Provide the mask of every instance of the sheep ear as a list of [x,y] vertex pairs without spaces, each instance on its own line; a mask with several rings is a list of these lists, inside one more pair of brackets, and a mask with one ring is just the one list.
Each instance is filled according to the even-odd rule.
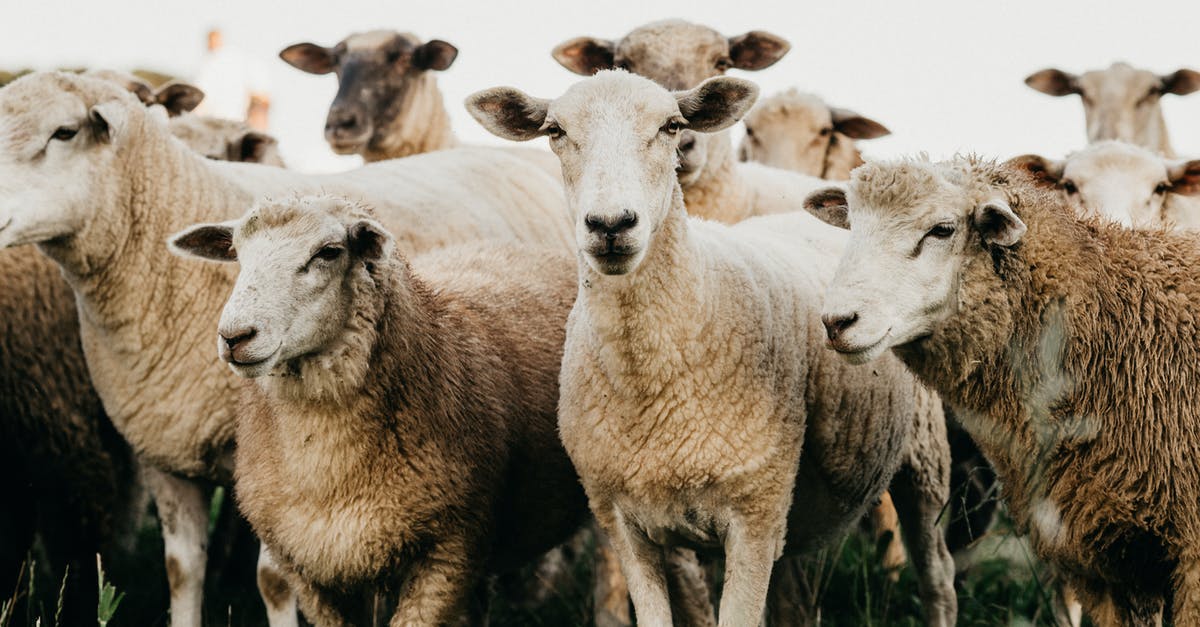
[[804,208],[810,213],[827,224],[843,229],[850,229],[848,214],[848,203],[845,189],[838,186],[828,186],[809,193],[804,200]]
[[778,62],[790,49],[790,44],[786,39],[765,31],[754,30],[728,39],[731,60],[733,67],[743,70],[751,71],[762,70]]
[[281,59],[300,70],[313,74],[326,74],[332,72],[336,66],[336,58],[332,49],[310,43],[300,43],[289,46],[281,51],[279,55]]
[[721,76],[709,79],[694,89],[675,93],[681,115],[687,120],[689,130],[710,133],[722,130],[736,123],[753,105],[758,95],[758,87],[752,82],[742,79]]
[[393,238],[387,230],[376,221],[363,219],[350,226],[348,230],[348,247],[353,255],[368,260],[377,261],[390,256],[394,242]]
[[484,128],[497,136],[515,141],[526,141],[544,134],[543,126],[547,117],[549,101],[532,97],[519,90],[509,87],[497,87],[477,92],[468,97],[465,102],[466,109]]
[[993,199],[979,205],[975,212],[974,221],[986,244],[1004,247],[1010,247],[1018,243],[1026,231],[1026,226],[1012,210],[1006,201],[998,199]]
[[1025,79],[1025,83],[1030,87],[1043,93],[1054,96],[1063,96],[1080,93],[1076,75],[1056,69],[1046,69],[1033,73]]
[[442,40],[434,39],[416,48],[412,54],[412,65],[423,70],[443,71],[449,68],[455,60],[459,51],[455,46]]
[[1057,186],[1061,179],[1065,163],[1061,161],[1052,160],[1035,154],[1026,154],[1008,160],[1005,165],[1024,172],[1033,177],[1038,184],[1049,187]]
[[111,143],[120,136],[127,119],[127,113],[121,101],[113,100],[94,105],[89,112],[89,122],[95,138],[100,142]]
[[261,163],[268,150],[277,144],[275,137],[256,131],[247,131],[236,143],[235,150],[232,151],[236,161],[254,163]]
[[171,237],[168,243],[168,247],[172,253],[182,257],[192,257],[211,261],[228,262],[236,261],[237,257],[236,251],[233,246],[233,234],[235,222],[195,225]]
[[163,106],[171,117],[177,116],[194,110],[204,98],[205,94],[200,88],[184,83],[169,83],[158,90],[154,95],[154,102]]
[[831,107],[830,109],[834,130],[853,139],[873,139],[891,134],[891,131],[882,124],[849,110]]
[[601,70],[614,68],[615,50],[615,41],[586,37],[578,37],[559,44],[553,49],[551,55],[560,65],[577,74],[585,76],[590,76]]
[[1168,93],[1178,95],[1186,95],[1200,90],[1200,73],[1186,68],[1161,77],[1162,81],[1162,93]]
[[1190,161],[1179,161],[1168,164],[1168,176],[1171,183],[1170,192],[1177,194],[1191,196],[1200,195],[1200,159]]

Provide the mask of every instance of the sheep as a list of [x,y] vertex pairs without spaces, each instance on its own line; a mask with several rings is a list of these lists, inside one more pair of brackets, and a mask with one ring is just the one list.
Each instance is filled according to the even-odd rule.
[[171,81],[156,89],[140,78],[129,73],[107,69],[86,70],[83,75],[98,79],[112,81],[122,86],[135,95],[145,106],[161,105],[172,118],[189,112],[196,108],[204,98],[204,92],[197,87],[186,83]]
[[1183,228],[1200,228],[1200,201],[1190,197],[1200,195],[1200,160],[1183,160],[1165,159],[1143,148],[1122,142],[1105,140],[1091,145],[1067,156],[1066,160],[1054,160],[1035,155],[1023,155],[1010,160],[1011,165],[1024,169],[1046,185],[1058,190],[1063,200],[1082,216],[1102,216],[1125,226],[1143,228],[1171,225]]
[[1169,140],[1160,100],[1165,94],[1186,95],[1200,90],[1200,72],[1184,68],[1169,74],[1159,75],[1118,62],[1103,70],[1094,70],[1077,75],[1053,68],[1039,71],[1027,77],[1024,82],[1033,89],[1052,96],[1080,95],[1084,108],[1088,140],[1093,143],[1105,140],[1118,140],[1141,146],[1167,157],[1175,156]]
[[443,250],[408,261],[393,253],[393,238],[363,205],[328,195],[259,202],[243,219],[188,228],[171,240],[175,253],[218,261],[237,261],[242,270],[219,320],[219,354],[236,374],[251,379],[238,420],[237,486],[240,506],[262,538],[300,582],[305,615],[319,624],[362,624],[352,610],[362,593],[378,588],[398,595],[391,625],[448,624],[462,614],[485,569],[508,569],[531,560],[566,538],[586,516],[586,506],[578,480],[556,433],[557,382],[566,320],[575,291],[575,271],[565,253],[508,244]]
[[[791,48],[786,39],[759,29],[728,38],[710,27],[681,20],[666,20],[643,25],[616,41],[581,36],[563,42],[552,51],[552,57],[566,69],[587,77],[599,70],[620,68],[648,78],[671,90],[689,89],[732,68],[748,71],[764,70],[778,62]],[[678,174],[688,214],[733,224],[750,217],[799,210],[806,194],[827,184],[824,180],[805,174],[795,174],[753,163],[737,163],[728,131],[704,135],[685,130],[680,141]],[[884,566],[895,571],[905,560],[890,496],[886,496],[871,513],[878,540],[890,534],[885,551]]]
[[[458,49],[446,41],[435,39],[423,42],[413,34],[389,30],[376,30],[350,35],[331,48],[308,42],[290,45],[279,53],[280,58],[297,69],[316,75],[336,73],[340,87],[330,107],[325,126],[325,138],[334,152],[345,155],[358,154],[368,163],[453,148],[460,145],[454,133],[437,82],[436,72],[447,70],[457,58]],[[523,147],[503,149],[537,165],[555,177],[559,176],[557,159],[547,151]]]
[[[166,237],[186,224],[245,210],[257,196],[318,189],[355,195],[374,202],[404,252],[418,252],[449,244],[488,239],[566,246],[571,240],[558,182],[528,163],[492,150],[460,149],[374,165],[338,175],[314,176],[253,164],[215,162],[195,154],[170,135],[165,122],[119,86],[102,80],[59,73],[37,73],[18,79],[0,91],[0,249],[34,242],[58,265],[76,293],[84,350],[92,382],[113,424],[130,445],[148,473],[156,475],[150,487],[162,517],[171,589],[173,625],[198,625],[203,577],[206,511],[198,481],[231,483],[235,403],[232,376],[201,348],[202,322],[213,317],[233,278],[221,268],[197,268],[157,255]],[[274,591],[268,568],[259,586]]]
[[0,589],[12,591],[35,536],[41,539],[52,580],[60,583],[69,571],[64,590],[62,624],[85,624],[96,615],[96,554],[101,553],[107,568],[125,555],[126,546],[139,518],[144,501],[132,452],[106,417],[88,376],[80,342],[74,295],[53,262],[26,247],[0,251],[0,275],[5,277],[0,299],[0,456],[4,461],[3,477],[5,500],[0,547]]
[[1135,230],[1094,218],[1079,218],[1070,204],[1019,169],[971,158],[935,163],[920,159],[870,163],[855,171],[848,188],[817,191],[805,204],[811,211],[850,230],[850,240],[822,309],[830,347],[855,364],[895,355],[951,404],[1000,474],[1009,511],[1019,530],[1028,533],[1037,555],[1054,566],[1093,612],[1098,625],[1152,625],[1161,620],[1165,597],[1172,596],[1175,625],[1200,624],[1200,540],[1197,536],[1200,403],[1200,347],[1194,313],[1200,305],[1200,249],[1194,238],[1158,230]]
[[926,618],[931,626],[954,623],[953,565],[935,521],[946,496],[947,451],[927,435],[945,428],[940,419],[912,425],[916,404],[937,402],[895,359],[867,370],[844,367],[817,343],[817,311],[830,260],[841,248],[841,236],[801,211],[729,226],[687,217],[675,170],[680,131],[719,132],[735,122],[752,104],[758,89],[747,81],[717,76],[692,90],[673,94],[650,80],[621,71],[601,71],[552,101],[533,98],[513,88],[493,88],[468,97],[468,110],[490,131],[509,140],[525,140],[547,135],[561,162],[579,250],[579,294],[568,321],[560,385],[559,424],[561,437],[581,479],[594,515],[611,539],[627,579],[640,625],[672,624],[662,549],[674,546],[725,551],[727,567],[719,625],[757,625],[763,614],[773,564],[783,551],[801,552],[818,547],[859,519],[892,478],[906,517],[903,528],[919,570]]
[[194,150],[211,159],[255,163],[284,167],[276,139],[268,134],[256,131],[243,122],[190,114],[171,118],[168,124],[172,134]]
[[742,161],[751,161],[828,180],[847,180],[851,170],[863,163],[862,155],[854,143],[854,139],[873,139],[891,134],[886,127],[853,111],[829,106],[819,97],[793,88],[759,101],[744,119],[745,135],[739,147],[738,158]]

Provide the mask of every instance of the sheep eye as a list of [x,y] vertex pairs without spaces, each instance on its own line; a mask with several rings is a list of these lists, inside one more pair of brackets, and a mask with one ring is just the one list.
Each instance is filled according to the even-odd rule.
[[52,139],[62,141],[69,141],[77,135],[78,129],[66,127],[60,127],[52,134]]
[[319,259],[327,261],[331,261],[337,259],[342,253],[344,249],[339,246],[326,246],[321,248],[318,252],[314,254],[313,259]]
[[825,127],[825,128],[820,129],[819,134],[823,137],[829,136],[832,132],[834,130],[830,127]]
[[677,120],[672,120],[662,127],[662,131],[672,135],[676,134],[683,128],[683,124]]
[[557,139],[565,136],[565,132],[563,130],[558,124],[552,124],[547,126],[545,130],[546,134],[552,139]]
[[387,53],[387,62],[390,64],[396,63],[400,58],[401,54],[397,51],[391,51]]
[[715,63],[715,68],[720,71],[724,71],[728,69],[732,66],[732,61],[728,58],[720,58]]
[[623,60],[615,63],[615,68],[620,69],[626,71],[630,71],[630,65],[628,61]]
[[1068,194],[1073,195],[1078,193],[1078,188],[1071,180],[1067,180],[1062,182],[1062,189]]
[[946,239],[952,236],[955,232],[955,227],[950,224],[940,224],[935,226],[926,233],[926,237],[933,237],[937,239]]
[[1169,183],[1163,182],[1158,184],[1155,188],[1154,193],[1157,195],[1161,195],[1166,193],[1169,189]]
[[745,129],[746,136],[750,137],[754,137],[754,134],[753,129],[747,126]]

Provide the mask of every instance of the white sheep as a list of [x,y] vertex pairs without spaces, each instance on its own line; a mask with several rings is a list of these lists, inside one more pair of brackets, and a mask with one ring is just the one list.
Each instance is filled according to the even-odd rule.
[[260,202],[244,217],[231,222],[195,226],[172,238],[173,250],[205,259],[239,263],[240,274],[219,321],[219,354],[239,376],[253,379],[238,419],[237,486],[239,505],[262,539],[298,581],[306,617],[320,625],[367,624],[376,592],[396,602],[392,625],[448,625],[470,612],[472,625],[485,623],[486,603],[468,603],[485,583],[485,573],[516,569],[561,543],[587,517],[586,503],[576,475],[557,435],[556,409],[564,327],[576,288],[575,266],[564,252],[509,244],[449,248],[408,261],[394,252],[393,238],[364,206],[329,195]]
[[1068,155],[1065,160],[1054,160],[1036,155],[1025,155],[1011,159],[1010,164],[1025,170],[1045,184],[1058,190],[1063,200],[1082,216],[1101,216],[1123,225],[1142,228],[1168,225],[1186,229],[1200,229],[1200,199],[1193,198],[1200,194],[1200,160],[1180,160],[1165,158],[1138,146],[1118,141],[1101,141]]
[[831,347],[855,364],[896,355],[949,403],[1000,474],[1008,510],[1018,530],[1028,534],[1037,555],[1054,566],[1102,626],[1160,624],[1165,598],[1173,598],[1174,625],[1200,625],[1200,439],[1200,335],[1195,314],[1200,305],[1200,247],[1193,238],[1160,230],[1129,229],[1097,218],[1079,218],[1063,198],[1014,167],[967,158],[937,164],[920,159],[870,163],[856,170],[848,188],[817,191],[807,204],[815,213],[852,230],[850,240],[825,299],[823,317]]
[[847,180],[851,170],[864,162],[854,140],[879,138],[891,132],[881,124],[852,111],[829,106],[818,96],[793,88],[760,100],[744,119],[745,135],[739,147],[739,159],[830,180]]
[[1090,71],[1077,75],[1056,69],[1047,69],[1036,72],[1025,79],[1026,84],[1035,90],[1054,96],[1079,95],[1083,101],[1089,143],[1107,140],[1119,140],[1138,145],[1168,157],[1174,156],[1162,111],[1160,97],[1167,94],[1186,95],[1200,90],[1200,72],[1184,68],[1170,74],[1160,75],[1122,63],[1114,63],[1107,69]]
[[159,476],[151,486],[163,517],[168,569],[171,579],[173,625],[199,625],[207,509],[197,479],[229,483],[232,477],[235,380],[205,349],[206,320],[214,319],[233,277],[222,268],[201,268],[162,254],[165,238],[185,225],[207,219],[223,219],[244,211],[258,196],[324,189],[373,201],[403,251],[414,252],[460,242],[490,239],[567,246],[571,240],[557,181],[525,162],[492,150],[462,149],[370,166],[339,175],[313,176],[255,164],[213,162],[192,152],[170,134],[166,122],[117,85],[102,80],[61,73],[39,73],[20,78],[0,91],[0,248],[35,243],[60,266],[77,296],[83,345],[93,383],[110,418],[144,464]]
[[672,624],[663,548],[678,546],[725,553],[726,572],[719,625],[757,625],[763,614],[773,564],[782,553],[814,550],[853,525],[891,480],[907,515],[903,527],[921,578],[921,592],[929,625],[954,623],[953,564],[935,523],[947,493],[943,422],[913,425],[916,403],[937,401],[896,360],[868,369],[845,368],[822,348],[818,316],[822,291],[844,238],[801,211],[729,227],[687,217],[675,170],[680,131],[717,132],[734,123],[752,104],[758,90],[748,81],[719,77],[687,92],[672,93],[644,78],[621,71],[602,71],[549,102],[507,87],[471,95],[467,108],[488,130],[510,140],[548,136],[561,161],[579,248],[579,293],[567,325],[559,409],[560,433],[587,492],[592,511],[611,538],[629,585],[640,625]]

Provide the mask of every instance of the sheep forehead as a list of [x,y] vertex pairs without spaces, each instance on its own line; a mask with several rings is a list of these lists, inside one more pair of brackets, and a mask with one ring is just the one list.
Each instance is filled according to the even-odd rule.
[[1135,68],[1125,63],[1118,62],[1103,70],[1095,70],[1086,72],[1079,77],[1079,84],[1084,92],[1093,96],[1101,96],[1107,98],[1113,98],[1140,99],[1152,88],[1159,84],[1160,80],[1158,76],[1149,71]]
[[1072,179],[1078,183],[1103,176],[1118,176],[1125,180],[1132,179],[1144,180],[1153,186],[1167,177],[1166,165],[1161,158],[1143,148],[1118,141],[1106,141],[1095,144],[1068,156],[1063,173],[1064,177]]
[[832,114],[828,106],[818,96],[797,91],[793,89],[773,96],[759,102],[747,117],[750,123],[767,123],[801,125],[814,128],[823,128],[832,124]]
[[965,215],[979,202],[992,192],[990,182],[994,175],[994,166],[967,159],[936,163],[923,158],[872,162],[855,170],[848,188],[848,197],[854,211],[886,215],[889,222],[910,223],[923,223],[932,217],[943,218],[949,212]]
[[630,32],[617,43],[616,50],[617,57],[640,63],[661,65],[671,62],[705,62],[708,58],[726,55],[729,51],[729,41],[717,31],[709,27],[680,20],[666,20],[642,26]]
[[570,132],[586,129],[591,130],[616,123],[626,126],[632,124],[636,127],[653,125],[655,129],[671,116],[679,113],[678,103],[672,94],[649,79],[622,71],[603,71],[590,78],[575,84],[551,104],[548,111],[548,117],[571,126]]
[[414,48],[420,44],[420,40],[413,34],[391,30],[374,30],[366,32],[352,34],[342,41],[349,52],[373,52],[390,46],[397,41],[402,42],[405,49]]
[[23,77],[0,90],[0,141],[11,147],[19,147],[29,141],[43,141],[42,134],[46,131],[45,126],[85,117],[89,108],[96,103],[110,99],[127,98],[136,102],[136,98],[129,92],[114,83],[104,80],[65,73],[37,73]]
[[255,206],[240,222],[234,233],[234,246],[239,250],[248,245],[257,246],[257,242],[269,243],[267,250],[282,248],[297,249],[302,256],[310,253],[309,248],[332,241],[342,241],[346,238],[347,225],[354,220],[372,217],[367,209],[358,203],[330,195],[296,197],[281,201],[264,201]]

